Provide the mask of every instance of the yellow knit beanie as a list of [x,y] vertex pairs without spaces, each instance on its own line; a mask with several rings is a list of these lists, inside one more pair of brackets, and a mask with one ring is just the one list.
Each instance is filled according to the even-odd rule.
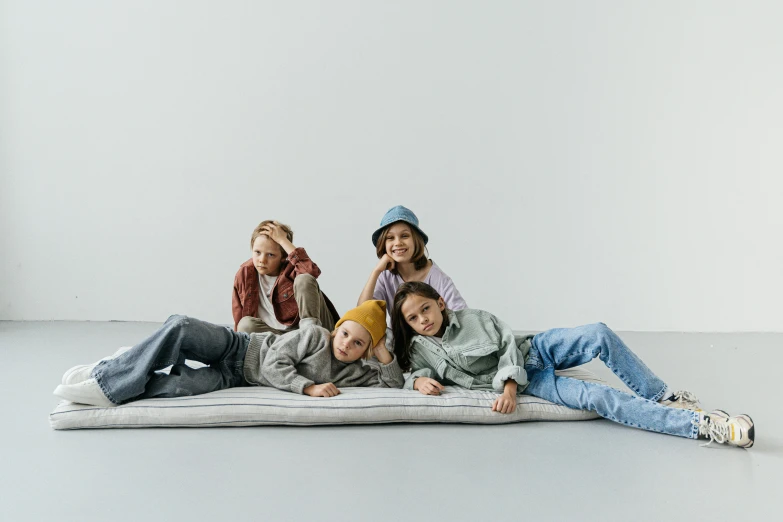
[[357,307],[346,312],[335,325],[335,329],[348,320],[355,321],[365,328],[370,333],[372,340],[372,347],[376,346],[379,341],[386,335],[386,302],[379,300],[368,300]]

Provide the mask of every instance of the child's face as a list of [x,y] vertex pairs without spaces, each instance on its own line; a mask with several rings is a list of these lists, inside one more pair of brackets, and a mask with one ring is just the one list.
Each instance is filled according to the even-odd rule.
[[266,235],[260,235],[255,240],[253,244],[252,257],[254,265],[260,275],[276,276],[279,275],[282,258],[280,246]]
[[354,362],[360,358],[371,348],[372,339],[368,331],[358,323],[354,321],[346,320],[336,330],[332,342],[332,347],[335,358],[342,362]]
[[415,250],[414,241],[410,227],[404,223],[396,223],[389,228],[386,237],[386,253],[397,263],[410,262]]
[[425,336],[434,336],[440,331],[443,324],[443,316],[442,311],[445,310],[445,304],[442,298],[436,300],[418,295],[412,294],[407,297],[401,308],[404,318],[408,325],[418,334]]

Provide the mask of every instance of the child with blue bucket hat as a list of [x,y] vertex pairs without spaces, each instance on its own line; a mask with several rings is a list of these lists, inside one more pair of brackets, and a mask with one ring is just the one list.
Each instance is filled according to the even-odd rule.
[[387,211],[381,220],[380,225],[371,236],[379,262],[374,268],[358,300],[358,305],[370,299],[386,301],[388,314],[393,308],[394,296],[401,283],[412,281],[425,282],[437,290],[450,310],[459,310],[469,307],[449,276],[444,273],[428,256],[426,246],[429,238],[419,226],[419,221],[414,212],[400,204]]

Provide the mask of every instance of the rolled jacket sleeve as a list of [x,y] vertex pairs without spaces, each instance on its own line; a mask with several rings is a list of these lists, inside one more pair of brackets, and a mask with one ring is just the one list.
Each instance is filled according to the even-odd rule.
[[289,264],[293,269],[293,274],[290,276],[292,280],[297,274],[309,274],[316,278],[318,278],[321,272],[318,266],[311,260],[303,247],[297,247],[288,255],[287,260]]
[[413,390],[414,382],[417,378],[421,377],[434,378],[434,374],[431,369],[427,368],[422,368],[415,371],[410,374],[410,375],[405,381],[403,388],[409,390]]
[[518,384],[517,393],[521,392],[528,384],[527,374],[523,366],[524,362],[524,358],[518,349],[513,332],[509,326],[492,316],[493,322],[497,331],[500,335],[498,370],[493,380],[493,388],[496,392],[503,393],[506,380],[512,379]]

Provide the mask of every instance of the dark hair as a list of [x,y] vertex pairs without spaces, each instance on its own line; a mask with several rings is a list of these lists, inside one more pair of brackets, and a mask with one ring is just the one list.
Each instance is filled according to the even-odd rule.
[[[410,345],[415,333],[412,328],[407,322],[402,311],[402,307],[409,296],[416,295],[437,301],[441,297],[433,287],[423,282],[406,282],[399,287],[394,297],[394,306],[391,314],[394,348],[394,352],[401,368],[405,371],[410,370]],[[445,326],[449,322],[447,310],[445,308],[442,313]]]
[[[414,244],[414,251],[411,260],[416,270],[420,270],[425,267],[428,261],[428,253],[423,239],[421,235],[415,227],[403,221],[398,221],[387,226],[380,234],[376,243],[376,250],[377,258],[380,259],[386,252],[386,239],[390,228],[397,223],[403,223],[409,226]],[[396,267],[391,272],[396,275],[398,275]]]

